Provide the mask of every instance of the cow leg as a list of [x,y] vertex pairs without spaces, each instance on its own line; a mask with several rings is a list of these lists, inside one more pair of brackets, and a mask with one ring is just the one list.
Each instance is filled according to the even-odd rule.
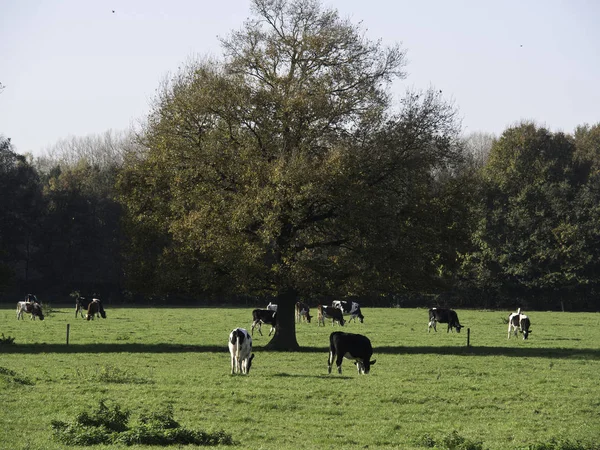
[[337,355],[336,364],[338,371],[339,374],[342,374],[342,364],[344,356],[344,355],[340,353],[340,354]]
[[332,366],[335,355],[335,351],[334,350],[330,350],[329,356],[328,359],[328,373],[331,374]]
[[275,327],[271,326],[271,329],[268,336],[272,335],[271,334],[275,329]]
[[258,330],[261,336],[262,336],[261,327],[261,322],[259,321],[254,321],[251,328],[251,335],[253,335],[254,328],[258,325]]
[[234,375],[235,371],[235,357],[233,353],[232,352],[231,359],[231,375]]
[[428,332],[430,332],[430,330],[433,326],[435,332],[437,332],[436,326],[436,322],[435,319],[431,319],[428,325]]

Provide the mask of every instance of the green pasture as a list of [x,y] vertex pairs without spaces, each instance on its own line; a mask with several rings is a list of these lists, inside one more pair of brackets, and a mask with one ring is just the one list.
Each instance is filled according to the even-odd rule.
[[[579,445],[584,449],[600,448],[600,314],[526,311],[533,322],[530,340],[507,338],[507,311],[457,310],[464,332],[447,333],[442,323],[436,332],[427,333],[427,309],[364,308],[365,322],[345,325],[344,331],[362,333],[372,340],[377,361],[369,375],[359,376],[350,361],[344,361],[342,375],[326,373],[328,334],[339,327],[298,324],[297,337],[303,351],[291,353],[263,351],[270,326],[263,326],[263,337],[254,332],[255,359],[249,376],[231,376],[227,337],[233,327],[251,327],[251,308],[107,308],[108,319],[89,321],[74,317],[74,308],[58,308],[43,321],[17,320],[14,307],[0,309],[0,333],[15,338],[14,344],[0,344],[0,450],[68,448],[52,439],[51,420],[72,420],[79,412],[96,408],[100,400],[137,412],[172,405],[175,418],[186,428],[229,432],[242,449],[421,449],[440,444],[453,433],[486,449],[552,448],[540,444]],[[160,447],[97,446],[93,449]],[[70,325],[70,343],[66,345],[66,324]],[[470,328],[471,344],[468,348],[466,328]]]

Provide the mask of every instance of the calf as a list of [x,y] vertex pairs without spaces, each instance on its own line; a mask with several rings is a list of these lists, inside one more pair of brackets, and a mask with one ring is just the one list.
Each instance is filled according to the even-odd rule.
[[306,323],[310,323],[312,317],[309,313],[310,309],[309,306],[302,302],[297,302],[295,306],[296,306],[296,322],[301,322],[303,318],[308,322]]
[[34,320],[38,316],[40,320],[44,320],[44,317],[41,306],[39,303],[28,302],[24,301],[17,302],[16,314],[17,312],[17,320],[21,319],[24,313],[31,314],[31,319]]
[[93,320],[96,315],[98,315],[102,317],[102,318],[106,318],[106,314],[102,305],[101,301],[98,299],[93,299],[88,305],[86,318],[89,322],[89,320]]
[[263,323],[271,325],[271,329],[268,336],[270,336],[276,326],[276,311],[256,309],[252,311],[253,321],[251,329],[252,335],[254,330],[255,326],[258,325],[258,331],[262,337],[261,327]]
[[365,319],[361,312],[359,303],[355,302],[337,300],[332,302],[332,306],[341,310],[344,315],[349,315],[351,316],[348,322],[352,320],[356,321],[357,316],[362,324]]
[[522,314],[520,309],[520,307],[516,313],[511,313],[508,319],[508,338],[512,337],[511,336],[511,331],[514,331],[515,338],[518,334],[519,330],[523,335],[523,340],[528,339],[528,335],[532,332],[530,329],[531,324],[528,315]]
[[270,302],[269,303],[266,308],[266,309],[270,311],[274,311],[276,312],[278,308],[278,305]]
[[338,373],[341,374],[342,370],[341,366],[344,358],[352,360],[357,367],[359,374],[368,374],[370,370],[370,366],[376,363],[376,360],[370,361],[373,351],[370,340],[363,335],[340,332],[334,332],[330,334],[330,348],[328,362],[328,373],[331,373],[332,365],[335,357]]
[[343,317],[343,314],[341,310],[332,306],[328,306],[318,305],[317,309],[318,311],[318,325],[319,327],[322,323],[325,327],[325,318],[332,318],[332,327],[336,321],[342,326],[344,325],[345,321]]
[[429,333],[432,326],[437,333],[436,324],[437,322],[442,323],[448,323],[448,332],[455,328],[458,334],[463,326],[460,323],[456,312],[450,309],[440,308],[433,308],[429,310],[429,318],[428,331]]
[[236,373],[248,374],[250,370],[254,356],[252,352],[252,338],[244,328],[236,328],[230,333],[228,345],[231,356],[231,374],[234,375]]

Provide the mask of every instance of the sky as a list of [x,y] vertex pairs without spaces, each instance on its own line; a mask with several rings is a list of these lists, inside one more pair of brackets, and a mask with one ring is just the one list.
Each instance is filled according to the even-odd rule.
[[[5,87],[0,94],[0,135],[10,138],[17,153],[39,156],[60,140],[134,128],[144,121],[160,83],[190,59],[223,55],[219,39],[240,28],[251,13],[249,0],[0,0],[0,83]],[[362,26],[369,40],[381,39],[383,45],[400,44],[407,54],[406,77],[392,86],[393,99],[398,103],[406,91],[433,88],[442,90],[444,99],[454,104],[462,121],[463,133],[481,132],[499,135],[507,128],[523,120],[531,120],[553,131],[572,132],[579,125],[600,123],[600,26],[600,0],[323,0],[322,5],[337,9],[340,16]]]

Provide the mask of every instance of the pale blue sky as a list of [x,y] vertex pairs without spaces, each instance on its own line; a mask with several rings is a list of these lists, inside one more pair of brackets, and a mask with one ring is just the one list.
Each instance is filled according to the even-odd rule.
[[[11,138],[18,153],[32,152],[36,156],[62,138],[127,129],[143,120],[155,91],[162,79],[192,56],[221,55],[218,37],[239,28],[250,13],[250,0],[0,0],[0,82],[7,87],[0,94],[0,134]],[[465,134],[476,131],[499,134],[507,127],[523,119],[533,120],[553,130],[572,132],[577,125],[600,122],[600,1],[592,0],[501,0],[326,0],[324,4],[338,9],[341,16],[363,24],[369,38],[382,40],[384,44],[401,43],[408,53],[407,78],[395,84],[394,91],[398,100],[407,88],[425,89],[431,86],[442,90],[445,98],[454,102],[460,113]]]

